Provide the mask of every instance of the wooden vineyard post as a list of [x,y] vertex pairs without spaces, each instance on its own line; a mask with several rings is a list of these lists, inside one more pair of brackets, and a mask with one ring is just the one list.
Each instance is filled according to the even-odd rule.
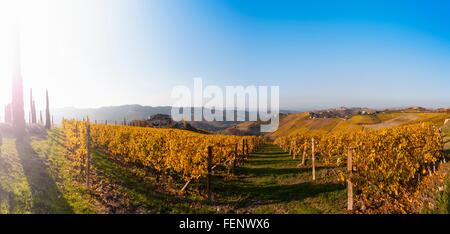
[[213,201],[212,194],[212,146],[208,146],[207,166],[207,193],[208,201],[211,202]]
[[[445,144],[444,138],[442,136],[442,127],[440,128],[439,129],[440,138],[442,139],[442,152],[444,152]],[[447,154],[443,153],[442,162],[445,163],[446,163],[446,155]],[[447,122],[444,122],[444,126],[446,123]]]
[[247,145],[246,144],[246,139],[243,139],[243,161],[245,162],[247,158],[246,149]]
[[305,165],[305,160],[307,152],[307,145],[305,142],[304,147],[304,148],[303,152],[301,165]]
[[294,141],[291,141],[291,145],[290,150],[292,154],[290,155],[292,155],[292,159],[296,159],[296,152],[295,154],[296,150],[296,149]]
[[241,162],[244,163],[245,153],[245,139],[242,139],[242,149]]
[[314,182],[316,178],[315,175],[315,141],[313,137],[312,139],[312,172],[313,180]]
[[353,185],[351,180],[352,172],[352,167],[353,169],[352,162],[352,157],[353,149],[351,148],[350,147],[348,151],[347,166],[348,177],[347,181],[348,199],[348,205],[347,209],[351,211],[352,209],[353,211]]
[[292,148],[293,143],[292,145],[293,141],[290,142],[289,151],[289,155],[292,156],[292,151],[293,153]]
[[[80,173],[80,175],[83,175],[84,169],[85,171],[84,165],[85,161],[84,159],[84,155],[81,155],[81,159],[79,167]],[[79,128],[78,124],[76,124],[75,127],[75,136],[78,140],[81,137],[82,133],[81,134]],[[78,149],[82,147],[81,143],[77,142],[76,144],[76,148],[73,153],[75,153],[77,149]],[[81,128],[83,127],[81,126],[79,127]]]
[[86,163],[86,181],[87,191],[90,191],[90,167],[91,151],[91,147],[90,130],[90,126],[89,122],[87,122],[86,129],[86,146],[87,150]]
[[238,144],[235,144],[235,159],[233,161],[233,168],[237,167],[236,166],[236,162],[238,159],[239,155],[238,148]]
[[245,146],[245,152],[246,156],[245,159],[248,160],[250,155],[249,153],[248,140],[248,139],[245,140],[245,144],[246,148]]

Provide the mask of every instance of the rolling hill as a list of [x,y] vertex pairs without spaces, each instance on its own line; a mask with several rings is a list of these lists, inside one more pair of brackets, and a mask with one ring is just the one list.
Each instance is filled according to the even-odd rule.
[[450,114],[445,112],[435,112],[431,111],[423,112],[411,112],[400,110],[396,110],[394,111],[384,111],[373,114],[360,115],[360,114],[351,116],[347,119],[337,117],[327,118],[312,118],[308,112],[287,115],[281,118],[279,129],[272,133],[267,134],[268,137],[273,138],[281,136],[287,136],[296,134],[309,133],[345,132],[360,131],[367,129],[379,129],[423,122],[431,122],[438,126],[443,125],[445,120],[450,118]]

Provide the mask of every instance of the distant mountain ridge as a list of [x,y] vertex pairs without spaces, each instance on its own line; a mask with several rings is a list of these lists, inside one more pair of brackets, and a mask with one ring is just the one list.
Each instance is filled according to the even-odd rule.
[[[415,107],[379,110],[361,107],[351,108],[341,107],[305,112],[297,112],[284,110],[280,111],[280,128],[277,132],[268,135],[277,135],[286,133],[298,128],[303,122],[315,125],[317,121],[309,121],[316,119],[322,119],[322,122],[329,122],[338,121],[335,119],[350,119],[356,116],[362,115],[366,121],[381,112],[425,112],[449,112],[448,109],[444,109],[432,110],[420,107]],[[62,118],[71,118],[82,119],[88,116],[92,121],[113,123],[116,121],[121,124],[125,119],[129,122],[135,120],[144,120],[158,114],[171,115],[171,106],[144,106],[136,104],[130,105],[112,106],[96,108],[78,108],[70,107],[53,109],[52,114],[56,123],[60,122]],[[242,135],[254,135],[259,133],[260,122],[236,121],[187,121],[192,127],[210,132],[218,132],[227,134]],[[249,112],[243,111],[235,111],[235,116],[245,117],[249,115]],[[297,122],[297,116],[303,121]],[[190,112],[194,114],[194,107]]]
[[96,108],[79,108],[69,107],[53,109],[52,113],[57,121],[61,120],[63,118],[72,118],[79,119],[86,118],[88,115],[91,120],[96,120],[100,122],[104,122],[123,121],[125,117],[129,121],[135,120],[144,119],[157,114],[163,114],[170,115],[171,111],[171,106],[162,106],[154,107],[150,106],[134,105],[123,105],[121,106],[112,106]]
[[[103,124],[106,120],[109,123],[113,123],[116,121],[121,124],[125,118],[128,122],[135,120],[142,120],[147,119],[157,114],[171,115],[171,106],[144,106],[135,104],[133,105],[112,106],[95,108],[76,108],[72,107],[56,108],[52,110],[52,114],[56,123],[59,123],[63,118],[72,119],[82,119],[88,116],[92,121],[96,121]],[[188,121],[193,127],[204,130],[214,132],[219,132],[243,122],[241,121],[215,121],[211,122],[205,121]],[[239,110],[234,112],[235,116],[244,117],[249,115],[249,111],[241,111]],[[290,111],[286,110],[285,113],[295,113],[295,111]],[[191,113],[193,114],[196,108],[192,108]]]

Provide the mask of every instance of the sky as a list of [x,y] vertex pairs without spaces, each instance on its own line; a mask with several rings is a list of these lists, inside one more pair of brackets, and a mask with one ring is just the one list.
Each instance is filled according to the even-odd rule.
[[450,4],[443,1],[345,1],[317,0],[313,1],[265,0],[93,0],[1,0],[0,8],[0,106],[10,102],[12,73],[11,68],[11,29],[16,15],[20,17],[22,75],[24,80],[25,100],[27,105],[29,88],[33,88],[38,110],[45,105],[45,89],[49,90],[52,108],[71,106],[76,107],[94,107],[133,104],[157,106],[170,105],[175,101],[169,97],[172,89],[176,85],[193,86],[194,77],[202,77],[205,85],[276,85],[280,87],[280,108],[293,110],[344,106],[381,108],[405,106],[450,107],[450,13]]

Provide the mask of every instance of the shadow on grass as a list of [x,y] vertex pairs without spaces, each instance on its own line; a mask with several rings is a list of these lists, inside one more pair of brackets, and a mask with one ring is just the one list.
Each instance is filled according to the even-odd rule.
[[250,160],[247,165],[256,166],[270,164],[280,164],[284,165],[291,162],[293,163],[297,162],[298,164],[298,161],[292,160],[291,159],[287,160],[279,158],[280,159],[273,158],[271,159],[250,159]]
[[73,209],[67,202],[58,188],[54,180],[49,172],[48,168],[44,161],[38,155],[33,149],[30,143],[30,139],[27,137],[21,140],[16,140],[16,148],[19,157],[32,194],[32,213],[44,214],[49,213],[73,213]]
[[138,176],[129,168],[109,158],[109,157],[98,152],[93,152],[93,167],[95,167],[99,175],[112,183],[119,185],[126,190],[126,193],[131,196],[134,204],[144,208],[146,213],[189,213],[193,211],[189,206],[189,200],[166,193],[160,191],[156,185],[154,179],[149,176],[142,175]]
[[250,160],[258,160],[263,161],[272,160],[283,161],[287,161],[292,160],[292,157],[287,154],[285,155],[279,154],[278,156],[274,156],[258,155],[253,154],[252,156],[251,154]]
[[[238,195],[246,196],[250,199],[255,199],[259,201],[259,204],[269,204],[303,200],[309,197],[314,197],[320,194],[332,192],[344,189],[343,185],[332,183],[326,183],[320,184],[312,182],[308,182],[295,184],[274,184],[259,186],[253,183],[226,183],[218,182],[215,186],[216,193],[224,193],[230,191]],[[242,201],[238,201],[237,203],[242,203]],[[235,205],[242,206],[238,204]]]
[[444,149],[444,156],[447,161],[450,159],[450,149],[446,149],[445,151]]
[[65,143],[64,145],[62,137],[56,134],[49,134],[48,137],[49,138],[54,142],[60,146],[64,147],[65,148],[66,148]]
[[[272,176],[280,176],[292,174],[309,173],[311,173],[312,168],[308,167],[297,168],[295,167],[278,168],[272,167],[263,167],[259,168],[240,168],[236,169],[236,174],[239,175],[248,175],[257,177]],[[323,170],[327,170],[332,168],[333,167],[321,166],[317,166],[316,169],[316,173],[318,173]]]
[[288,156],[290,155],[286,152],[272,151],[267,151],[265,152],[261,152],[253,153],[252,156],[258,157],[270,155],[276,157],[283,155],[284,156]]
[[7,204],[8,213],[10,214],[15,212],[15,209],[17,202],[14,194],[8,191],[5,191],[1,185],[0,187],[0,204]]
[[[235,170],[237,176],[237,180],[230,182],[217,179],[214,185],[214,190],[223,200],[218,202],[223,204],[232,203],[235,208],[248,208],[252,206],[259,205],[286,203],[293,201],[301,201],[307,198],[319,196],[321,194],[333,192],[344,189],[343,185],[329,181],[313,182],[302,182],[299,177],[297,182],[293,181],[291,176],[299,175],[300,177],[304,176],[308,176],[311,171],[311,167],[305,167],[297,168],[298,163],[294,160],[286,153],[276,146],[270,145],[262,147],[258,153],[251,155],[250,161]],[[316,173],[325,170],[331,169],[332,167],[320,165],[316,167]],[[227,197],[240,197],[239,199],[230,201]],[[244,181],[242,175],[246,178]]]

